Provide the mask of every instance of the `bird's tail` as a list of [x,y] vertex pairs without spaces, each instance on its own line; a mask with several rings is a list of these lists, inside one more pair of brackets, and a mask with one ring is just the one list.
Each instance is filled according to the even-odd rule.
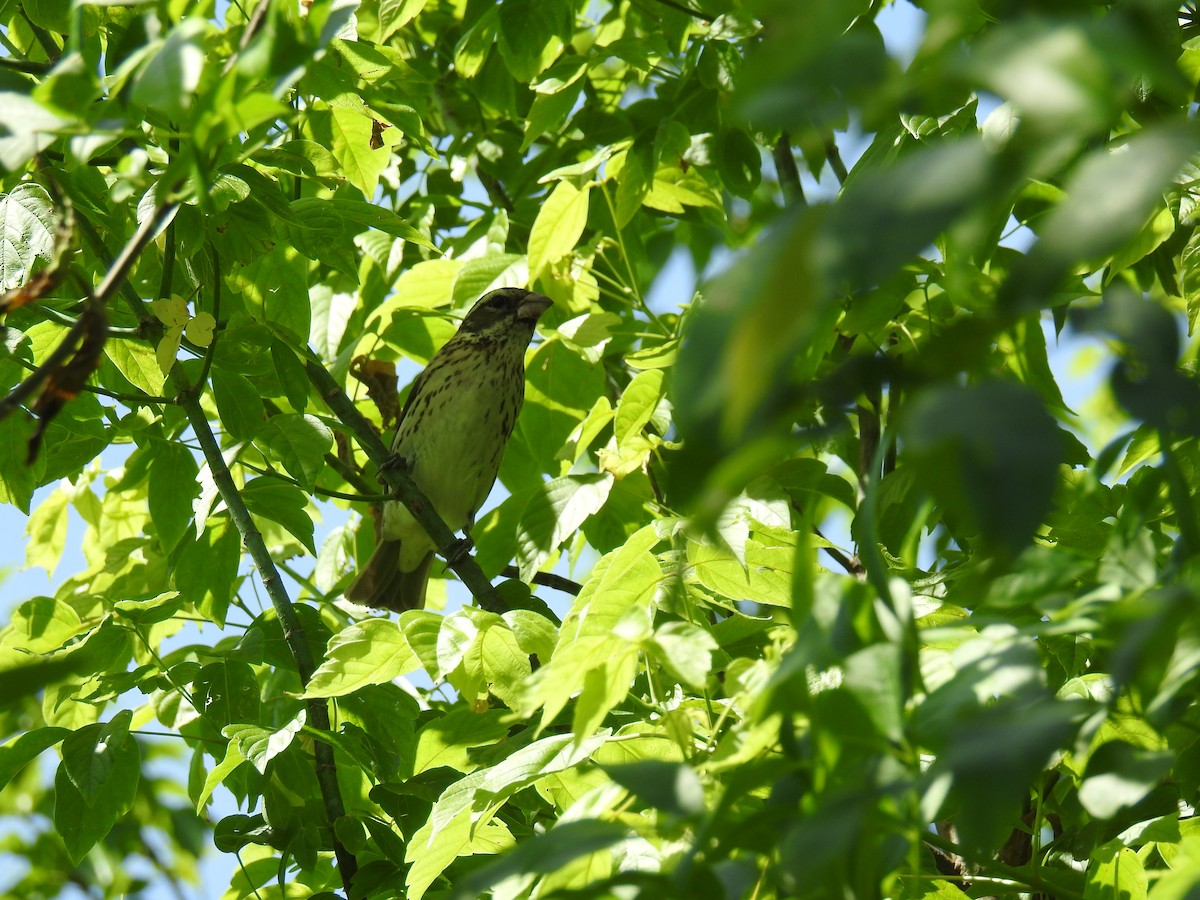
[[345,591],[345,598],[359,604],[402,612],[409,609],[420,609],[424,607],[426,587],[434,553],[429,552],[411,572],[402,572],[399,565],[401,541],[397,540],[385,540],[380,542],[366,564]]

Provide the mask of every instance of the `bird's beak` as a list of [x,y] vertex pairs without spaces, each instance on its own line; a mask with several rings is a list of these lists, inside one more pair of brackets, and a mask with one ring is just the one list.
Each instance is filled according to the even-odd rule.
[[517,318],[523,320],[531,320],[536,322],[540,317],[553,303],[549,298],[537,293],[529,293],[521,302],[517,311]]

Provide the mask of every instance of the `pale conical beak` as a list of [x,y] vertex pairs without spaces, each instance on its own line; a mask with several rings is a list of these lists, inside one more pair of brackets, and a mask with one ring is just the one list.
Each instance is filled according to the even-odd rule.
[[537,293],[529,293],[521,302],[518,308],[517,319],[537,321],[540,317],[553,303],[549,298]]

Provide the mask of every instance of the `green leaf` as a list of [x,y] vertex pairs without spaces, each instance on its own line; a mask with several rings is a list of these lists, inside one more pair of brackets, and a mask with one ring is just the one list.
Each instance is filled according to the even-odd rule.
[[1121,845],[1120,841],[1111,841],[1096,848],[1089,863],[1083,894],[1084,900],[1146,900],[1149,880],[1139,855],[1135,850]]
[[521,147],[523,152],[546,135],[554,136],[566,127],[571,112],[578,101],[583,89],[583,81],[575,81],[563,89],[550,93],[537,93],[525,123],[524,136]]
[[450,710],[434,718],[418,731],[414,774],[441,767],[448,767],[465,773],[473,770],[477,766],[472,760],[472,750],[500,741],[507,734],[510,726],[510,715],[501,709],[477,710],[463,707]]
[[117,714],[110,722],[91,725],[79,730],[64,740],[62,750],[62,765],[68,777],[88,806],[94,805],[127,742],[131,741],[128,731],[133,712],[126,710]]
[[208,771],[203,785],[196,799],[195,808],[198,815],[202,813],[216,787],[224,782],[226,777],[246,761],[242,751],[241,741],[230,739],[227,744],[225,754],[220,762]]
[[520,576],[523,581],[530,583],[534,574],[568,537],[576,533],[587,519],[602,508],[614,483],[610,474],[564,475],[545,483],[529,500],[522,513],[517,535]]
[[514,609],[504,613],[502,617],[514,634],[522,651],[528,655],[537,655],[542,662],[547,661],[551,655],[558,636],[557,627],[544,616],[530,610]]
[[238,744],[240,757],[253,764],[260,774],[266,774],[268,763],[289,747],[306,722],[307,711],[302,708],[289,723],[276,730],[248,724],[233,724],[222,729],[223,735]]
[[251,512],[281,525],[315,555],[316,551],[314,540],[315,525],[307,510],[309,498],[298,488],[275,479],[264,476],[248,481],[242,491],[243,500]]
[[68,122],[47,109],[23,92],[0,90],[0,170],[7,172],[16,172],[30,159],[56,141],[56,132]]
[[142,625],[149,625],[172,618],[184,603],[178,591],[169,591],[144,599],[124,599],[116,601],[114,608],[121,618]]
[[655,760],[644,760],[628,764],[603,767],[606,774],[616,782],[649,806],[678,816],[693,817],[701,815],[705,809],[705,798],[704,789],[699,777],[692,767],[684,764]]
[[654,414],[663,397],[664,372],[660,369],[650,369],[638,373],[630,382],[623,392],[616,411],[614,423],[614,436],[619,445],[641,432]]
[[11,290],[26,283],[32,276],[39,260],[45,263],[52,259],[54,251],[54,237],[57,224],[52,202],[46,190],[36,183],[18,184],[10,193],[0,195],[0,292]]
[[219,626],[224,624],[229,607],[238,586],[237,574],[242,550],[241,537],[227,517],[212,521],[196,540],[183,543],[173,575],[175,586],[183,598],[202,615]]
[[528,254],[529,262],[529,279],[531,283],[537,280],[547,266],[561,258],[573,250],[582,235],[587,219],[590,184],[579,189],[569,181],[563,180],[558,182],[541,206],[530,233]]
[[[573,768],[587,760],[612,736],[606,731],[581,741],[571,734],[557,735],[538,740],[516,751],[506,759],[484,772],[484,778],[478,783],[477,791],[489,805],[512,796],[527,786],[551,774]],[[439,820],[436,806],[429,820],[434,826]]]
[[308,685],[304,696],[308,698],[342,696],[367,685],[388,683],[398,676],[414,671],[418,666],[418,661],[398,624],[390,619],[372,618],[359,622],[337,633],[330,642],[326,657],[314,674]]
[[67,494],[61,489],[53,492],[34,509],[26,527],[27,542],[25,550],[25,567],[42,566],[51,578],[65,548],[68,522],[67,507]]
[[288,402],[296,412],[303,413],[307,406],[310,384],[302,362],[295,352],[283,341],[277,338],[271,342],[271,356],[276,375],[283,386]]
[[257,258],[237,271],[233,284],[241,293],[251,314],[259,321],[277,326],[295,335],[307,337],[310,328],[311,316],[308,299],[309,283],[305,261],[295,249],[279,244],[268,253]]
[[190,450],[178,442],[156,442],[150,466],[148,495],[149,511],[164,551],[171,552],[188,530],[193,518],[192,502],[200,492],[198,480],[199,468]]
[[195,677],[192,698],[196,710],[203,714],[208,723],[219,728],[233,724],[254,723],[258,721],[261,707],[259,683],[252,667],[244,662],[232,659],[206,664]]
[[380,0],[378,11],[380,33],[379,38],[379,43],[386,43],[393,33],[406,25],[419,14],[426,4],[426,0]]
[[483,777],[483,771],[469,775],[453,785],[439,798],[438,804],[453,802],[453,814],[438,827],[434,841],[433,817],[417,830],[407,844],[405,861],[412,863],[404,879],[409,897],[419,900],[428,888],[454,859],[468,847],[475,824],[471,821],[469,804],[474,795],[474,790]]
[[501,56],[513,77],[520,82],[529,82],[550,66],[562,50],[563,43],[557,32],[564,8],[557,0],[502,0],[499,7],[499,48]]
[[524,682],[532,670],[528,656],[523,650],[516,635],[501,621],[491,621],[482,627],[478,637],[469,649],[464,659],[464,666],[479,671],[481,680],[489,692],[511,708],[516,708]]
[[22,603],[10,616],[11,636],[6,635],[4,643],[19,647],[30,653],[48,653],[61,647],[70,639],[90,628],[84,624],[76,610],[65,602],[49,597],[37,597]]
[[271,457],[279,461],[289,473],[306,489],[311,491],[318,477],[325,468],[325,455],[333,445],[333,436],[331,431],[322,421],[311,415],[291,414],[281,414],[270,417],[260,428],[255,442]]
[[67,728],[42,727],[23,733],[0,748],[0,790],[4,789],[21,770],[49,747],[53,746],[72,734]]
[[764,537],[769,543],[753,538],[746,541],[744,563],[729,550],[706,544],[689,544],[688,557],[697,580],[706,587],[733,601],[748,600],[772,606],[790,607],[792,600],[792,576],[795,559],[795,543],[786,543]]
[[702,691],[712,667],[712,652],[717,649],[717,642],[708,631],[688,622],[667,622],[655,631],[652,646],[670,671],[685,684],[698,691]]
[[[944,505],[951,526],[964,535],[978,534],[990,548],[1011,557],[1025,547],[1049,511],[1057,471],[1063,448],[1058,429],[1035,395],[1026,388],[1007,382],[987,382],[972,387],[946,386],[926,391],[911,400],[901,425],[908,457],[917,467],[927,489]],[[1022,485],[1022,491],[1013,492],[1011,485]]]
[[138,105],[155,108],[176,120],[185,120],[195,98],[205,63],[204,39],[208,36],[212,26],[202,18],[190,17],[182,20],[174,27],[138,75],[133,85],[132,100]]
[[[436,647],[438,671],[449,676],[460,664],[480,632],[480,628],[473,617],[464,612],[445,616],[438,632]],[[482,684],[465,685],[460,683],[455,686],[461,692],[471,697],[481,692]]]
[[472,873],[458,885],[450,896],[456,900],[482,896],[497,884],[521,875],[548,874],[563,868],[576,859],[596,853],[627,839],[629,830],[621,823],[589,819],[561,823],[544,833],[536,835],[520,844],[516,850]]
[[127,339],[108,340],[104,346],[104,352],[131,385],[150,396],[161,396],[165,378],[158,364],[153,348],[140,342]]
[[1172,753],[1143,750],[1122,741],[1108,741],[1094,750],[1089,760],[1086,772],[1079,788],[1079,800],[1088,813],[1098,819],[1111,819],[1121,811],[1138,803],[1155,789],[1171,769],[1174,759]]
[[300,214],[311,212],[315,205],[329,207],[344,221],[350,224],[352,233],[358,233],[370,227],[433,251],[439,252],[435,245],[397,213],[375,204],[360,200],[345,198],[336,198],[330,201],[307,199],[295,201],[292,205],[293,212]]
[[[113,734],[114,745],[110,746],[106,743],[99,754],[105,761],[95,764],[77,761],[76,777],[89,788],[87,798],[68,772],[66,738],[64,742],[64,761],[58,768],[55,781],[54,824],[65,845],[71,861],[77,866],[91,849],[133,805],[141,773],[140,752],[136,741],[127,735]],[[95,755],[101,744],[89,741],[95,732],[89,730],[110,727],[110,726],[89,726],[78,740],[81,750],[90,743],[89,755]],[[69,753],[74,757],[75,747]]]
[[32,466],[28,461],[29,443],[36,425],[30,418],[20,415],[11,415],[0,421],[0,501],[10,503],[28,514],[32,497],[37,481],[45,467],[45,460],[40,458]]
[[257,434],[263,424],[265,416],[261,394],[247,377],[215,366],[211,373],[213,395],[221,422],[227,432],[238,440],[250,440]]
[[377,188],[379,177],[388,162],[389,153],[386,147],[372,149],[372,119],[354,110],[334,105],[330,110],[333,141],[331,149],[340,166],[343,176],[367,197],[374,197]]
[[465,78],[474,78],[487,60],[499,29],[498,5],[488,4],[479,16],[465,28],[454,50],[454,68]]
[[452,296],[452,305],[456,307],[467,307],[492,289],[504,286],[513,286],[513,277],[522,266],[523,257],[515,254],[506,254],[498,253],[472,259],[456,270]]
[[[613,661],[614,669],[604,681],[611,690],[602,690],[591,713],[592,719],[605,704],[615,704],[628,688],[628,678],[633,675],[628,668],[628,651],[637,647],[623,632],[623,623],[645,621],[648,634],[649,604],[662,576],[661,568],[647,549],[659,540],[652,527],[646,527],[629,539],[623,547],[605,556],[597,563],[563,623],[551,661],[531,676],[522,699],[521,713],[529,715],[541,705],[543,728],[555,718],[572,695],[584,689],[588,673]],[[600,689],[600,682],[593,684],[593,694]]]

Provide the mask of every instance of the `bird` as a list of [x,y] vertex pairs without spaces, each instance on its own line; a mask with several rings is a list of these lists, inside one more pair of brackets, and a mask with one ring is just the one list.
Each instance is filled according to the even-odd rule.
[[[476,514],[492,488],[524,398],[525,380],[524,357],[541,315],[553,304],[548,297],[524,289],[508,287],[489,291],[473,305],[450,340],[437,351],[413,383],[398,421],[391,446],[395,464],[403,466],[448,527],[468,534]],[[380,537],[374,552],[344,593],[346,599],[365,605],[402,611],[423,608],[435,545],[407,508],[398,501],[384,502]]]

